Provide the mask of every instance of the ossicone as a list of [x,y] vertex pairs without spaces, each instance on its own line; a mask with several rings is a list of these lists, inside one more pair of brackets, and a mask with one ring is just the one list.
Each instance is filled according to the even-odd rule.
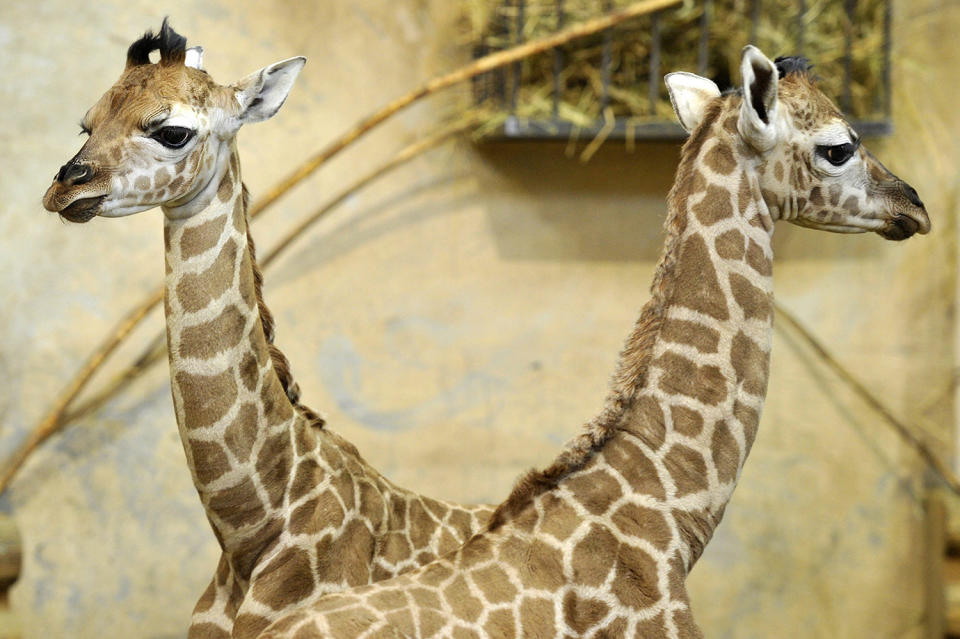
[[149,55],[154,51],[160,50],[160,64],[183,64],[186,57],[186,45],[187,39],[174,31],[165,16],[159,33],[155,35],[149,30],[139,39],[130,45],[127,52],[127,68],[150,63]]

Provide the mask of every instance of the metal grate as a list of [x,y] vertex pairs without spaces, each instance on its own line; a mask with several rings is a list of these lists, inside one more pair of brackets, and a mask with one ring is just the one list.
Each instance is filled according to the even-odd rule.
[[[523,78],[523,62],[475,79],[474,98],[477,103],[493,104],[506,113],[505,120],[484,139],[547,140],[592,139],[600,135],[606,139],[633,140],[681,140],[687,135],[673,119],[651,117],[640,119],[617,116],[609,120],[600,115],[590,126],[578,125],[560,116],[560,101],[564,88],[563,72],[572,48],[552,50],[552,108],[549,116],[532,118],[517,115]],[[662,75],[668,71],[686,70],[707,76],[711,58],[716,54],[717,42],[710,42],[716,8],[714,0],[696,0],[702,8],[696,27],[696,69],[662,69],[662,53],[672,43],[664,41],[662,31],[675,9],[665,9],[650,15],[645,25],[641,20],[635,21],[633,29],[649,28],[651,39],[646,67],[646,91],[651,115],[657,112],[657,103],[662,100]],[[891,0],[880,0],[882,19],[878,34],[880,61],[870,115],[852,114],[852,125],[864,136],[888,135],[891,131],[891,84],[890,61],[892,14]],[[843,78],[841,93],[834,96],[845,113],[851,114],[853,77],[855,54],[854,24],[858,0],[831,0],[843,5],[846,21],[835,28],[841,33],[843,50],[839,65]],[[527,13],[527,0],[501,0],[504,10],[490,28],[499,31],[499,41],[507,46],[521,43],[524,23]],[[780,51],[775,54],[802,54],[809,50],[807,27],[812,16],[806,0],[796,0],[792,40],[795,48],[791,51]],[[601,88],[599,92],[600,112],[610,103],[613,30],[602,33],[600,67]],[[764,0],[745,0],[748,11],[744,18],[749,20],[749,42],[757,45],[764,8]],[[555,0],[555,29],[566,27],[565,0]],[[499,48],[481,44],[474,48],[476,56],[482,56]],[[612,0],[597,0],[600,11],[612,9]],[[723,46],[734,46],[738,52],[746,42],[724,42]],[[814,3],[822,9],[824,2]]]

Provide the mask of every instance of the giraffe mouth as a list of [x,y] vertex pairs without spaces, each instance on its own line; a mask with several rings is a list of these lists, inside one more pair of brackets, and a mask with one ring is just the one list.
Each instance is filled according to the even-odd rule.
[[94,197],[81,198],[74,201],[58,213],[61,217],[71,222],[78,223],[83,223],[87,222],[97,215],[101,205],[107,195],[103,195]]
[[877,232],[886,239],[894,241],[901,241],[913,236],[916,233],[926,234],[930,227],[922,225],[920,221],[908,215],[898,213],[885,225]]

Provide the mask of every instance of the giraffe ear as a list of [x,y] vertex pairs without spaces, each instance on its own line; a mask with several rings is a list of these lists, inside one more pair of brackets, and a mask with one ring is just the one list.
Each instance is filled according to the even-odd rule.
[[688,133],[692,133],[703,119],[707,103],[714,98],[720,96],[720,92],[716,84],[711,80],[686,72],[675,72],[666,75],[664,79],[673,107],[681,125]]
[[761,152],[769,150],[776,143],[776,120],[778,104],[778,71],[774,63],[755,47],[749,44],[743,51],[741,70],[743,85],[743,97],[738,124],[738,130],[746,142]]
[[246,77],[234,86],[235,96],[239,106],[238,120],[240,124],[263,121],[273,116],[283,104],[307,58],[299,56],[272,64]]

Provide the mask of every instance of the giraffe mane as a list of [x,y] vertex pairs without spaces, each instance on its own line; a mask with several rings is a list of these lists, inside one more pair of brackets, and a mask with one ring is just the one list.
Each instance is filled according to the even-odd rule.
[[809,59],[803,56],[779,56],[774,61],[780,79],[792,74],[800,74],[810,76],[813,66]]
[[266,341],[269,354],[274,368],[284,391],[294,408],[304,416],[312,426],[323,428],[325,421],[322,416],[300,402],[300,395],[299,386],[293,377],[288,358],[274,343],[275,335],[275,322],[272,314],[264,302],[262,291],[263,276],[256,259],[256,253],[255,244],[250,229],[250,219],[247,213],[249,201],[249,192],[243,183],[242,188],[242,203],[245,217],[247,224],[246,233],[249,256],[253,270],[255,293],[259,314]]
[[715,100],[708,106],[702,122],[682,147],[681,158],[673,185],[668,196],[668,214],[664,223],[666,238],[664,249],[651,285],[651,298],[645,305],[619,356],[604,408],[595,418],[588,422],[581,433],[568,442],[554,462],[544,469],[527,471],[517,482],[507,499],[497,507],[488,525],[488,530],[494,530],[516,516],[539,495],[552,489],[566,476],[582,468],[617,432],[633,403],[637,391],[645,384],[654,345],[665,319],[666,302],[671,292],[680,239],[685,227],[686,191],[693,177],[695,161],[713,125],[723,110],[725,101]]
[[164,17],[159,33],[155,35],[149,29],[145,32],[144,36],[132,43],[127,52],[127,66],[150,64],[149,55],[156,50],[160,50],[160,64],[175,64],[184,62],[186,55],[186,45],[187,39],[174,31],[169,25],[168,18]]

